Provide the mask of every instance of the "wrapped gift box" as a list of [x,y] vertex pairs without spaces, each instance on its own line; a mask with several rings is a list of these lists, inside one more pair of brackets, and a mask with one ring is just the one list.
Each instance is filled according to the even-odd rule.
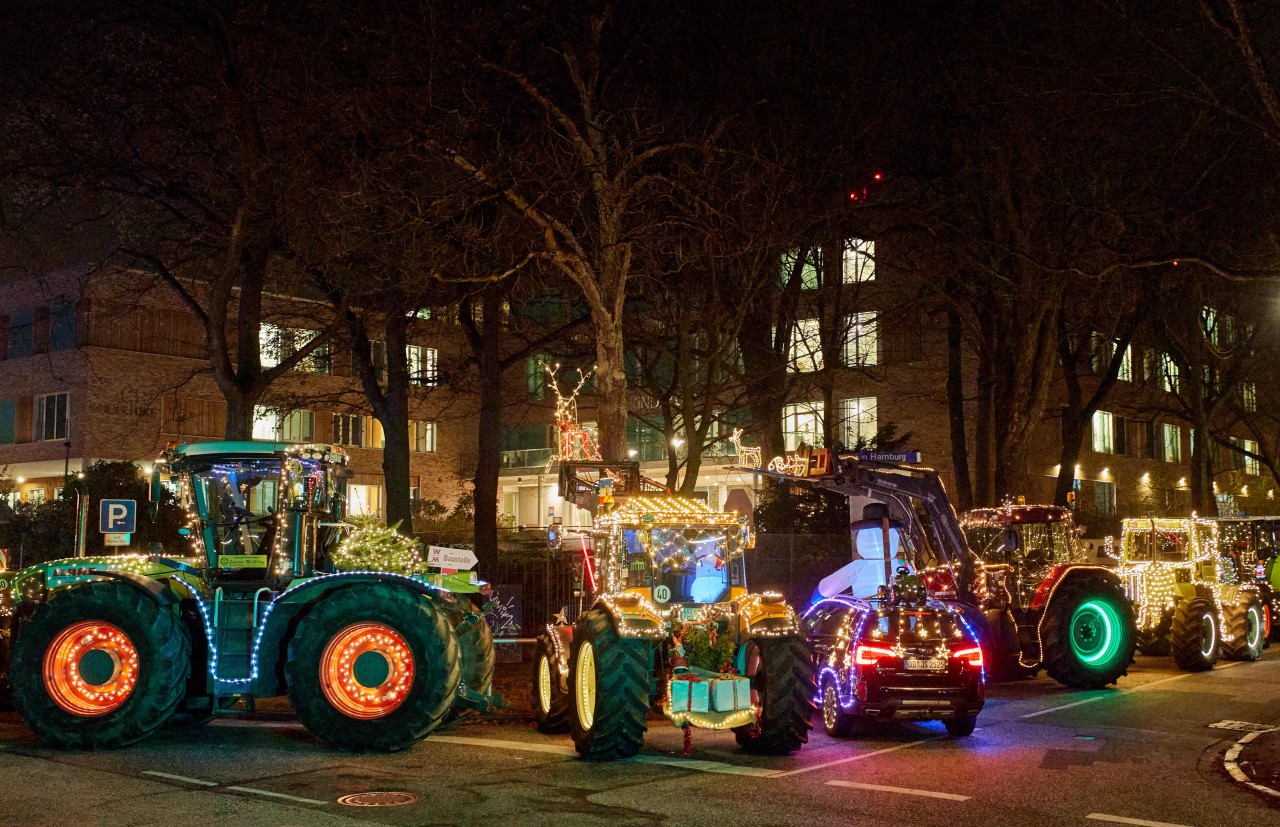
[[690,677],[677,677],[672,680],[670,689],[671,707],[673,711],[683,711],[706,712],[710,711],[710,682]]
[[719,712],[729,712],[744,709],[751,708],[750,681],[747,677],[727,676],[710,681],[710,697],[712,710]]

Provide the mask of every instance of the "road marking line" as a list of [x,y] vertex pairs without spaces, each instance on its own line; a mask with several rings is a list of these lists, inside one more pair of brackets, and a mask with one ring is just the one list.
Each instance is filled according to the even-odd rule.
[[1262,732],[1254,731],[1247,734],[1238,740],[1228,751],[1224,757],[1224,767],[1234,780],[1257,791],[1270,796],[1280,797],[1280,792],[1270,787],[1250,780],[1248,776],[1239,765],[1237,760],[1244,746],[1260,736]]
[[958,801],[964,801],[971,800],[969,796],[909,788],[905,788],[839,780],[831,780],[826,782],[827,785],[875,791],[896,793]]
[[1028,719],[1102,700],[1146,690],[1152,687],[1173,681],[1181,680],[1196,675],[1210,675],[1223,670],[1242,665],[1245,661],[1237,661],[1216,667],[1213,671],[1203,672],[1188,672],[1176,675],[1131,688],[1123,688],[1107,692],[1093,697],[1030,713],[1019,716],[1019,719]]
[[558,745],[493,739],[469,738],[457,736],[439,735],[433,735],[425,739],[425,743],[446,743],[546,753],[577,757],[575,748]]
[[286,794],[265,790],[240,786],[228,786],[224,789],[276,798],[283,799],[308,804],[326,806],[331,802],[294,796]]
[[1166,822],[1139,819],[1096,813],[1086,815],[1086,819],[1130,825],[1136,825],[1139,827],[1189,827],[1188,825]]
[[941,739],[942,735],[923,739],[853,756],[848,758],[836,760],[789,771],[779,772],[774,777],[790,776],[819,770],[834,766],[867,759],[880,755],[916,746]]
[[151,776],[193,784],[205,786],[216,787],[220,784],[212,781],[155,771],[142,771],[141,774]]
[[689,759],[651,755],[637,755],[624,760],[631,762],[661,765],[702,772],[760,777],[774,777],[784,773],[780,770],[756,767],[736,765],[716,761]]

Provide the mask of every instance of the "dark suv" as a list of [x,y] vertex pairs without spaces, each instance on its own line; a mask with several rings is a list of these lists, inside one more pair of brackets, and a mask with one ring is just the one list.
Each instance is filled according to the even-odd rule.
[[923,600],[923,585],[918,596],[903,591],[904,574],[900,573],[893,586],[874,598],[831,597],[815,603],[805,615],[814,661],[818,698],[827,734],[834,736],[860,734],[870,721],[904,721],[941,720],[952,737],[971,735],[985,699],[983,655],[975,634],[959,613],[934,600]]

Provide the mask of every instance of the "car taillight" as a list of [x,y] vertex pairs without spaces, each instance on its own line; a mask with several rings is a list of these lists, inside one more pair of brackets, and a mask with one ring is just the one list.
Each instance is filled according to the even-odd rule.
[[959,660],[965,661],[978,668],[982,668],[983,664],[983,657],[981,647],[974,646],[956,650],[951,653],[952,658]]
[[893,650],[881,647],[859,644],[855,650],[855,663],[859,665],[873,665],[883,658],[892,658],[898,656]]

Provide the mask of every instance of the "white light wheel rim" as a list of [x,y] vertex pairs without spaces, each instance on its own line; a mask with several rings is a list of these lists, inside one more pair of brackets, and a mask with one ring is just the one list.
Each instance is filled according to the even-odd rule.
[[579,650],[575,672],[576,706],[579,723],[584,731],[590,731],[594,723],[594,709],[596,697],[596,676],[593,645],[589,642],[583,642]]
[[544,654],[540,658],[538,673],[539,704],[543,714],[549,714],[551,709],[551,677],[550,660],[548,656]]
[[[1246,634],[1246,641],[1248,648],[1252,651],[1257,651],[1261,649],[1262,637],[1264,621],[1256,605],[1251,605],[1247,611]],[[1251,619],[1252,623],[1248,622]]]
[[829,731],[835,728],[838,714],[838,698],[834,685],[828,682],[824,688],[823,697],[823,716],[824,724]]
[[1216,623],[1212,613],[1206,612],[1202,618],[1201,631],[1201,643],[1200,654],[1207,659],[1213,656],[1216,645],[1217,634],[1216,631]]

